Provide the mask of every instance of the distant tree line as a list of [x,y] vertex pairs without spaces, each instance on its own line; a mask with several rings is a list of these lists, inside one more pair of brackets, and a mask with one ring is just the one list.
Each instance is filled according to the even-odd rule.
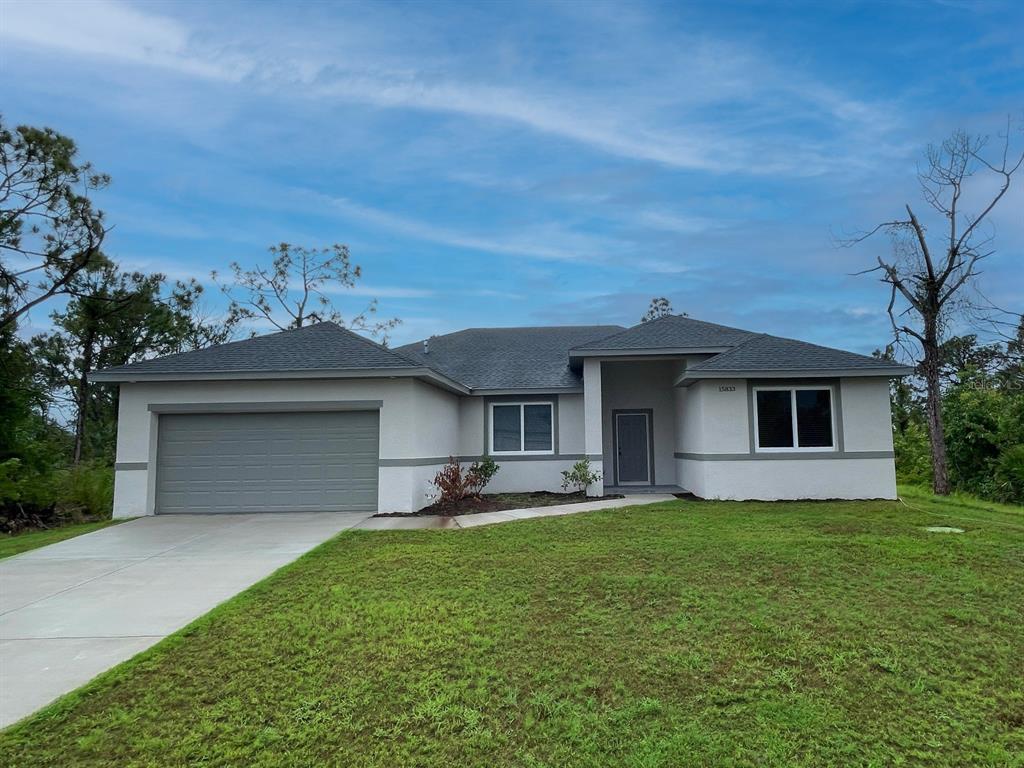
[[[955,336],[941,345],[938,369],[941,417],[943,421],[949,488],[1004,502],[1024,503],[1024,320],[1022,316],[1014,337],[1005,342],[981,344],[975,335]],[[928,428],[927,386],[923,376],[912,376],[892,385],[892,409],[897,475],[901,483],[931,485],[934,473]],[[893,358],[893,347],[875,355]]]

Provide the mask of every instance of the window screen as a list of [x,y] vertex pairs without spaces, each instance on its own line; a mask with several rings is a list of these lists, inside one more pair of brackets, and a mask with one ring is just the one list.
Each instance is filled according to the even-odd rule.
[[524,423],[525,451],[547,451],[552,449],[552,408],[550,404],[539,404],[537,405],[524,405]]
[[492,426],[493,434],[493,450],[498,452],[513,451],[521,451],[521,411],[519,405],[501,406],[495,405],[492,414],[493,422]]
[[758,447],[766,448],[793,447],[792,409],[791,390],[762,390],[756,392]]
[[800,447],[829,447],[833,446],[832,435],[831,392],[826,389],[821,390],[796,390],[798,437]]

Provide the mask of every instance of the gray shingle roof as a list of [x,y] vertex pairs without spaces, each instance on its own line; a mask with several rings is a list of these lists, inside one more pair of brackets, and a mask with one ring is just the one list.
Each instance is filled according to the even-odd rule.
[[438,379],[437,374],[452,379],[443,386],[463,386],[473,390],[556,389],[579,387],[582,383],[578,365],[571,367],[571,359],[603,351],[647,354],[665,350],[725,348],[723,352],[690,367],[686,373],[694,378],[744,373],[856,371],[870,375],[900,375],[911,371],[891,362],[795,340],[750,332],[674,315],[627,329],[615,325],[469,329],[429,339],[429,352],[424,353],[422,341],[391,350],[330,322],[94,372],[96,381],[123,381],[146,376],[185,378],[213,374],[217,377],[266,373],[314,374],[320,372],[406,369],[403,374]]
[[112,368],[97,372],[97,380],[118,380],[122,374],[184,374],[376,369],[415,368],[420,364],[332,322],[322,322],[310,326],[271,334]]
[[706,373],[802,371],[826,371],[847,370],[868,371],[872,369],[889,370],[902,367],[893,362],[791,339],[756,333],[732,349],[689,367],[686,373]]
[[652,321],[634,326],[619,333],[578,345],[573,349],[583,352],[598,350],[642,350],[731,347],[756,334],[741,329],[733,328],[678,315],[668,315]]
[[569,368],[569,349],[623,331],[622,326],[602,325],[598,326],[580,326],[501,328],[475,328],[429,338],[429,353],[423,354],[423,341],[401,347],[396,350],[474,389],[557,388],[581,386],[581,375]]

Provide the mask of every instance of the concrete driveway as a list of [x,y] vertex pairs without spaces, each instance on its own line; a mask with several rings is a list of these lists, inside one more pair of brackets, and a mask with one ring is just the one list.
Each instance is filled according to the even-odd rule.
[[150,646],[342,530],[352,527],[366,518],[366,513],[266,513],[257,515],[163,516],[134,520],[0,561],[0,728],[14,722]]

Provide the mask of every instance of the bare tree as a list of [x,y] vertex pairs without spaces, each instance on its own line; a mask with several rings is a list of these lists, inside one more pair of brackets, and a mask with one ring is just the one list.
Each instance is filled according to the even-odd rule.
[[216,272],[211,273],[212,279],[230,300],[228,323],[264,318],[280,330],[299,328],[316,322],[331,321],[352,329],[364,330],[387,341],[387,333],[401,322],[397,319],[376,320],[377,300],[373,299],[357,314],[346,320],[334,305],[330,294],[353,288],[361,276],[361,268],[351,263],[348,247],[339,243],[323,248],[308,248],[282,243],[268,249],[273,259],[269,268],[258,265],[251,269],[243,269],[237,261],[229,264],[233,280],[229,283],[220,283]]
[[[889,286],[888,312],[897,346],[913,358],[925,382],[927,419],[932,455],[934,493],[945,495],[950,491],[941,405],[941,383],[944,335],[954,317],[974,309],[971,296],[965,289],[978,277],[981,262],[994,252],[992,231],[982,231],[983,223],[1010,188],[1012,177],[1024,165],[1024,155],[1011,155],[1011,124],[1010,120],[996,159],[987,158],[988,137],[974,136],[958,130],[938,146],[928,145],[924,168],[917,172],[923,199],[938,216],[942,229],[933,237],[909,204],[905,206],[907,217],[881,223],[872,230],[840,243],[847,246],[859,243],[881,231],[889,235],[892,247],[889,257],[877,256],[877,266],[858,274],[881,273],[881,281]],[[964,212],[964,186],[979,171],[996,180],[997,189],[971,212]]]
[[77,147],[71,139],[52,130],[20,126],[11,131],[0,120],[0,328],[14,324],[20,316],[54,296],[75,293],[76,280],[85,272],[101,267],[105,261],[100,248],[106,233],[102,212],[94,209],[88,194],[109,184],[109,176],[95,172],[89,163],[76,162]]

